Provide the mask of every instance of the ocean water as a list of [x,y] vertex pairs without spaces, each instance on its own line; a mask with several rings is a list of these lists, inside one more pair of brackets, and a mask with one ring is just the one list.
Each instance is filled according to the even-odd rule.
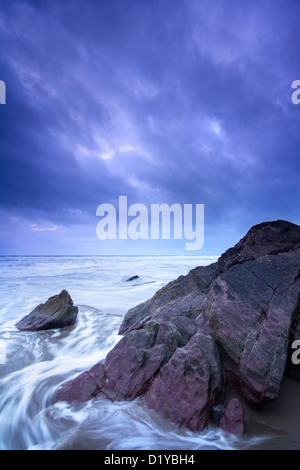
[[[151,297],[159,288],[198,265],[206,265],[216,261],[217,257],[178,257],[174,256],[120,257],[82,256],[38,257],[6,256],[0,258],[0,449],[53,449],[150,450],[170,450],[300,448],[299,425],[295,418],[295,412],[299,416],[299,383],[285,380],[285,397],[282,403],[273,404],[262,415],[245,409],[246,433],[242,439],[225,433],[211,423],[203,433],[195,433],[182,429],[147,408],[142,396],[131,402],[109,402],[101,396],[81,405],[72,406],[62,402],[53,404],[52,398],[59,386],[106,357],[107,353],[120,339],[118,329],[128,309]],[[76,324],[63,329],[34,332],[19,332],[14,324],[40,303],[44,303],[49,297],[58,293],[63,289],[67,289],[79,311]],[[129,282],[125,279],[138,274],[139,279]]]

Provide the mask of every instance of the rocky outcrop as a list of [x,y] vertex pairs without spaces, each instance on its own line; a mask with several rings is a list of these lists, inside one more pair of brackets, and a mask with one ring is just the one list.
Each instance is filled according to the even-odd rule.
[[[219,258],[218,262],[206,267],[198,267],[159,290],[152,298],[128,311],[118,332],[124,336],[108,355],[104,363],[105,380],[100,388],[106,395],[115,400],[131,400],[144,393],[147,406],[178,424],[194,431],[203,429],[213,409],[224,402],[224,393],[226,387],[239,393],[240,397],[252,405],[261,406],[278,397],[281,381],[285,371],[291,371],[290,348],[293,340],[298,338],[300,329],[299,316],[300,282],[300,227],[285,221],[266,222],[252,227],[236,246],[228,250]],[[220,423],[227,430],[240,434],[242,430],[241,410],[235,401],[228,405]]]
[[50,297],[45,304],[40,304],[30,313],[21,319],[16,325],[18,329],[23,331],[28,330],[32,331],[61,328],[72,324],[76,321],[78,313],[78,307],[73,305],[73,302],[69,294],[65,289],[60,294]]

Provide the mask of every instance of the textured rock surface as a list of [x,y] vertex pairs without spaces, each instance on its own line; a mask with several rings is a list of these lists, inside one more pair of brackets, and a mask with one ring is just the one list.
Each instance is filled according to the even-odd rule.
[[244,414],[242,406],[237,398],[233,398],[228,404],[220,420],[220,428],[227,432],[235,434],[239,436],[243,436],[244,432]]
[[[291,362],[291,345],[293,340],[300,339],[300,227],[284,221],[262,223],[251,228],[236,246],[226,251],[217,262],[209,266],[196,268],[160,289],[152,298],[128,311],[119,330],[125,336],[109,353],[105,361],[103,386],[98,386],[111,398],[119,400],[131,400],[144,393],[147,405],[179,425],[194,430],[200,430],[204,428],[214,407],[223,404],[225,387],[233,389],[247,402],[256,406],[277,398],[285,371],[295,378],[300,378],[300,373]],[[241,433],[241,409],[234,400],[227,407],[222,426],[231,432]]]
[[20,330],[29,330],[33,331],[60,328],[73,324],[76,321],[78,313],[78,307],[73,305],[73,302],[69,294],[65,289],[60,294],[51,297],[43,304],[38,305],[32,312],[21,319],[15,326]]
[[223,400],[224,382],[224,378],[216,345],[211,337],[199,332],[192,337],[188,344],[184,347],[176,349],[170,360],[161,368],[157,376],[146,394],[146,402],[149,408],[154,409],[180,426],[186,427],[194,431],[199,431],[203,430],[210,416],[213,406]]
[[182,328],[183,336],[173,322],[169,321],[159,323],[151,320],[144,328],[137,330],[133,330],[126,335],[120,341],[109,353],[105,362],[105,369],[107,381],[104,389],[115,399],[122,400],[127,399],[131,400],[145,392],[158,371],[163,364],[168,361],[178,346],[183,346],[190,337],[189,326],[185,324]]
[[243,263],[244,261],[257,259],[266,254],[274,254],[281,253],[295,249],[300,246],[299,233],[299,226],[282,220],[271,222],[266,222],[253,226],[247,233],[233,248],[229,248],[218,260],[218,272],[224,272],[234,265]]
[[225,370],[231,372],[230,377],[234,379],[244,398],[253,403],[260,404],[277,397],[279,393],[281,380],[285,370],[287,358],[287,350],[291,328],[297,307],[300,289],[299,269],[300,265],[300,250],[293,252],[274,255],[265,255],[255,261],[248,261],[240,265],[236,265],[218,277],[213,283],[203,305],[203,315],[210,332],[219,345]]
[[216,263],[206,267],[199,267],[190,271],[187,276],[181,276],[176,280],[171,282],[162,288],[150,299],[129,310],[125,316],[119,331],[122,335],[132,330],[140,328],[150,319],[160,321],[170,319],[179,315],[191,318],[196,318],[201,311],[201,304],[205,297],[205,293],[215,275],[215,271]]

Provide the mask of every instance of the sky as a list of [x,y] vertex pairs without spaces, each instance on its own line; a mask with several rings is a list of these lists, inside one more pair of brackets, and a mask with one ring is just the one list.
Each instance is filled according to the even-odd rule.
[[[79,0],[0,0],[0,79],[6,84],[6,103],[0,105],[0,255],[74,255],[133,254],[219,255],[232,246],[254,225],[266,221],[281,219],[300,224],[300,106],[292,103],[292,82],[300,79],[300,2],[295,0]],[[119,196],[127,196],[128,206],[139,202],[149,209],[152,204],[204,205],[204,244],[200,251],[186,251],[185,240],[98,239],[96,229],[99,219],[96,213],[98,205],[111,204],[118,210]]]

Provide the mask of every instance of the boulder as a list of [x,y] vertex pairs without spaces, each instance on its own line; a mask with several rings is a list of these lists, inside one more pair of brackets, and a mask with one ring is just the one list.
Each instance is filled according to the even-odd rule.
[[61,328],[71,325],[76,321],[78,313],[78,307],[73,305],[73,302],[69,294],[66,290],[62,290],[60,294],[50,297],[45,304],[40,304],[30,313],[21,319],[16,325],[17,329],[24,331],[29,330],[34,331]]
[[241,437],[244,433],[244,412],[239,400],[236,398],[232,398],[228,404],[220,420],[219,424],[220,428],[227,432],[234,434]]

